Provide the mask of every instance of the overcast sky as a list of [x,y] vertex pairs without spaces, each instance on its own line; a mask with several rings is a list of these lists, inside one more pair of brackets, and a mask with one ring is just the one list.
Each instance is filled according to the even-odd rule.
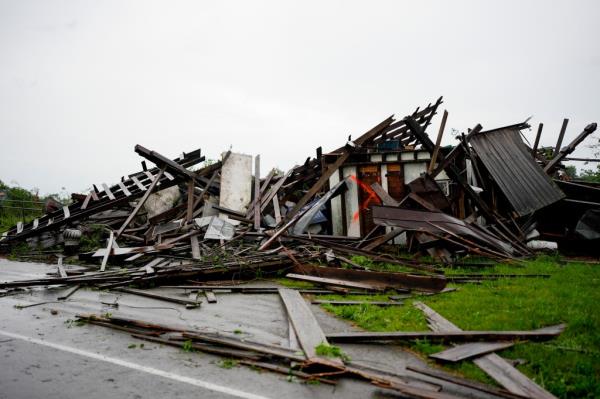
[[[532,115],[531,124],[545,123],[542,145],[554,145],[563,117],[571,119],[564,143],[571,141],[589,122],[600,121],[599,91],[600,87],[600,1],[436,1],[189,1],[0,1],[0,179],[27,188],[39,187],[43,193],[82,191],[94,183],[114,183],[123,175],[140,170],[140,158],[132,149],[138,143],[171,157],[200,147],[212,159],[231,146],[234,151],[261,155],[262,170],[274,166],[285,169],[302,162],[321,145],[326,152],[341,146],[349,134],[358,136],[391,114],[402,117],[444,95],[442,109],[449,109],[448,129],[464,130],[480,122],[487,129],[518,122]],[[429,131],[435,137],[442,113],[436,116]],[[583,147],[576,154],[591,155]],[[444,142],[453,143],[449,133]]]

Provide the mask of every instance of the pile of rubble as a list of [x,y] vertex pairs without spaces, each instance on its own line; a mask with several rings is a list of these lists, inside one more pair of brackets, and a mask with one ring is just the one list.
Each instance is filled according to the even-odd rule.
[[[234,285],[242,280],[271,273],[317,284],[323,288],[304,291],[315,293],[423,292],[434,293],[444,291],[448,280],[437,265],[455,263],[460,257],[469,256],[512,261],[533,254],[527,243],[534,238],[549,239],[565,244],[597,242],[600,237],[600,186],[562,180],[563,161],[597,126],[590,123],[571,144],[561,147],[566,127],[564,122],[555,150],[538,148],[542,125],[531,148],[522,141],[521,131],[530,127],[526,122],[486,131],[479,125],[459,136],[456,147],[440,147],[448,114],[445,110],[435,144],[426,132],[443,99],[400,119],[387,118],[367,132],[332,152],[316,151],[316,156],[282,174],[274,170],[261,178],[260,158],[234,152],[223,153],[221,161],[192,170],[205,160],[199,149],[172,159],[138,145],[134,151],[144,158],[141,171],[122,178],[116,185],[95,187],[87,194],[73,194],[73,203],[27,223],[20,223],[3,234],[0,244],[5,251],[26,243],[30,260],[52,254],[59,256],[57,275],[41,279],[0,283],[5,293],[20,287],[64,285],[73,287],[66,299],[82,286],[92,286],[173,302],[192,308],[199,306],[199,301],[166,296],[142,288],[157,286],[205,291],[209,303],[218,289],[249,293],[277,293],[282,297],[304,353],[216,335],[208,335],[140,321],[81,314],[89,322],[128,331],[138,337],[178,345],[190,339],[196,349],[232,356],[277,371],[282,361],[303,363],[296,374],[329,383],[332,378],[351,374],[417,397],[440,397],[351,364],[327,360],[313,352],[319,342],[387,341],[425,338],[457,341],[531,339],[557,335],[561,328],[534,332],[499,332],[394,333],[383,336],[372,333],[326,336],[318,329],[297,290]],[[396,264],[402,272],[373,271],[353,261],[357,255],[376,263]],[[393,255],[396,244],[435,258],[433,262]],[[63,256],[75,256],[89,264],[100,264],[82,271],[63,267]],[[470,275],[452,281],[471,281],[494,276]],[[107,242],[91,251],[91,236]],[[500,397],[523,397],[514,393],[492,391]],[[303,333],[308,322],[314,335]]]

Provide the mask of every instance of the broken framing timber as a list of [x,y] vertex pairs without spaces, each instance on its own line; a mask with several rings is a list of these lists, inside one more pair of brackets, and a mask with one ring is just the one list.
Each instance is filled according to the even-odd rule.
[[208,303],[217,303],[217,298],[213,291],[205,290],[204,293]]
[[[341,165],[348,159],[351,154],[350,148],[345,147],[343,152],[334,163],[328,166],[326,170],[323,171],[321,176],[318,180],[304,196],[299,200],[295,206],[286,216],[288,220],[297,214],[303,206],[307,204],[309,200],[313,198],[316,193],[328,182],[332,174],[336,172]],[[363,135],[353,143],[358,146],[359,146],[378,135],[382,131],[391,124],[393,120],[393,116],[391,116],[383,121]]]
[[68,299],[71,296],[82,287],[79,285],[75,285],[77,286],[72,287],[69,291],[62,295],[56,298],[59,300],[59,301]]
[[[528,397],[546,399],[557,399],[534,382],[497,354],[492,353],[483,356],[474,360],[474,363],[502,386],[512,393]],[[460,328],[449,321],[422,302],[415,302],[413,305],[425,313],[430,328],[435,331],[461,331]]]
[[564,329],[565,325],[562,324],[537,330],[523,331],[448,331],[431,332],[427,331],[423,332],[361,332],[337,333],[327,334],[327,338],[335,342],[347,343],[358,342],[397,341],[403,341],[419,339],[426,339],[438,342],[458,342],[481,341],[533,340],[538,341],[548,340],[557,337]]
[[429,355],[428,357],[448,362],[456,362],[505,349],[514,346],[513,342],[482,342],[478,343],[468,343],[456,346],[440,352]]
[[401,204],[400,203],[390,196],[377,181],[376,183],[371,184],[371,187],[376,194],[380,198],[384,205],[389,206],[398,206]]
[[189,308],[193,308],[201,306],[201,302],[188,300],[186,299],[175,298],[163,295],[153,293],[146,291],[132,289],[126,288],[113,288],[112,290],[129,294],[136,295],[158,300],[170,302],[178,304],[184,305]]
[[103,257],[103,259],[101,265],[100,271],[104,272],[108,261],[108,259],[113,249],[113,245],[115,237],[114,233],[115,232],[111,231],[109,237],[107,246],[106,251]]
[[438,134],[435,145],[427,172],[430,175],[433,171],[435,166],[439,151],[443,134],[444,132],[448,115],[448,111],[444,109],[444,111]]
[[289,318],[293,326],[299,342],[307,358],[310,360],[319,358],[316,352],[316,347],[322,344],[328,345],[327,339],[325,335],[305,300],[297,291],[285,288],[280,288],[279,293]]
[[291,279],[310,282],[325,285],[338,286],[348,288],[362,289],[366,290],[375,291],[382,291],[386,289],[379,286],[373,286],[373,285],[355,282],[337,279],[319,277],[310,275],[306,275],[293,273],[290,273],[285,276]]
[[304,264],[300,267],[295,267],[293,271],[296,273],[300,273],[327,278],[335,279],[373,285],[382,289],[413,289],[431,292],[438,292],[442,290],[446,287],[446,278],[442,275],[422,275],[398,272],[367,271]]
[[118,238],[132,221],[144,204],[158,183],[160,179],[163,175],[165,171],[165,167],[162,167],[152,181],[152,182],[146,191],[141,199],[139,200],[134,209],[117,232],[115,237]]
[[383,307],[392,306],[398,306],[403,305],[403,302],[399,302],[395,301],[394,302],[386,301],[356,301],[348,300],[350,301],[336,300],[315,300],[311,301],[312,304],[329,305],[364,305],[385,306]]

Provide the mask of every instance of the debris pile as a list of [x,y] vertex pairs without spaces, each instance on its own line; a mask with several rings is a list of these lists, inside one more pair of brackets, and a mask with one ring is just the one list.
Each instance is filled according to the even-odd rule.
[[[213,293],[222,290],[244,293],[273,293],[281,296],[303,352],[300,356],[296,350],[214,334],[207,334],[141,321],[95,315],[81,315],[87,322],[126,331],[139,338],[179,346],[189,341],[198,350],[243,359],[243,363],[288,374],[290,362],[300,364],[292,370],[298,377],[329,383],[341,375],[352,375],[401,392],[411,397],[445,397],[365,367],[320,356],[314,349],[328,342],[390,341],[428,338],[457,342],[485,340],[487,344],[465,344],[433,357],[449,361],[489,353],[507,346],[506,341],[552,337],[561,332],[560,327],[527,332],[463,332],[425,308],[435,332],[403,333],[352,333],[324,335],[298,290],[237,285],[240,281],[269,273],[320,285],[303,292],[356,294],[394,291],[401,294],[413,290],[429,293],[444,292],[448,280],[436,265],[456,263],[460,257],[471,256],[511,262],[532,254],[527,241],[537,238],[586,247],[600,239],[600,186],[564,180],[562,161],[597,127],[593,122],[570,144],[561,148],[565,122],[555,149],[538,148],[542,127],[541,123],[531,149],[522,139],[521,131],[530,127],[526,122],[485,131],[480,124],[458,137],[458,144],[450,149],[441,145],[448,114],[445,110],[435,144],[426,132],[441,103],[442,99],[401,119],[387,118],[362,135],[328,154],[317,148],[316,155],[286,172],[272,170],[262,177],[259,157],[227,151],[218,162],[207,165],[199,149],[172,159],[138,144],[134,151],[144,158],[141,171],[122,177],[115,185],[94,186],[88,194],[72,194],[73,202],[29,222],[20,222],[1,236],[0,247],[7,251],[20,245],[29,248],[22,256],[33,259],[51,254],[58,256],[57,275],[39,279],[0,283],[4,294],[20,287],[67,285],[74,288],[63,297],[67,298],[84,285],[172,302],[191,308],[199,307],[199,301],[156,293],[146,288],[160,287],[205,291],[208,302],[217,301]],[[499,397],[523,397],[535,392],[538,398],[548,394],[513,368],[498,362],[493,353],[477,359],[477,364],[506,387],[510,393],[486,387],[487,393]],[[395,264],[403,271],[395,272],[370,270],[353,259],[359,255],[373,263]],[[433,257],[435,261],[394,256],[396,245]],[[98,266],[75,270],[63,267],[64,255]],[[485,275],[453,276],[455,283],[494,277]],[[393,306],[395,302],[379,302],[380,306]]]

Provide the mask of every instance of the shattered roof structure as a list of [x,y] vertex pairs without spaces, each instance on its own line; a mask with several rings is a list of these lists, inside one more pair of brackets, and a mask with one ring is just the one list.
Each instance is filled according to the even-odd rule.
[[471,137],[470,143],[476,153],[519,216],[525,216],[556,202],[562,199],[565,195],[535,161],[530,152],[522,141],[520,129],[516,127],[511,127],[477,134]]

